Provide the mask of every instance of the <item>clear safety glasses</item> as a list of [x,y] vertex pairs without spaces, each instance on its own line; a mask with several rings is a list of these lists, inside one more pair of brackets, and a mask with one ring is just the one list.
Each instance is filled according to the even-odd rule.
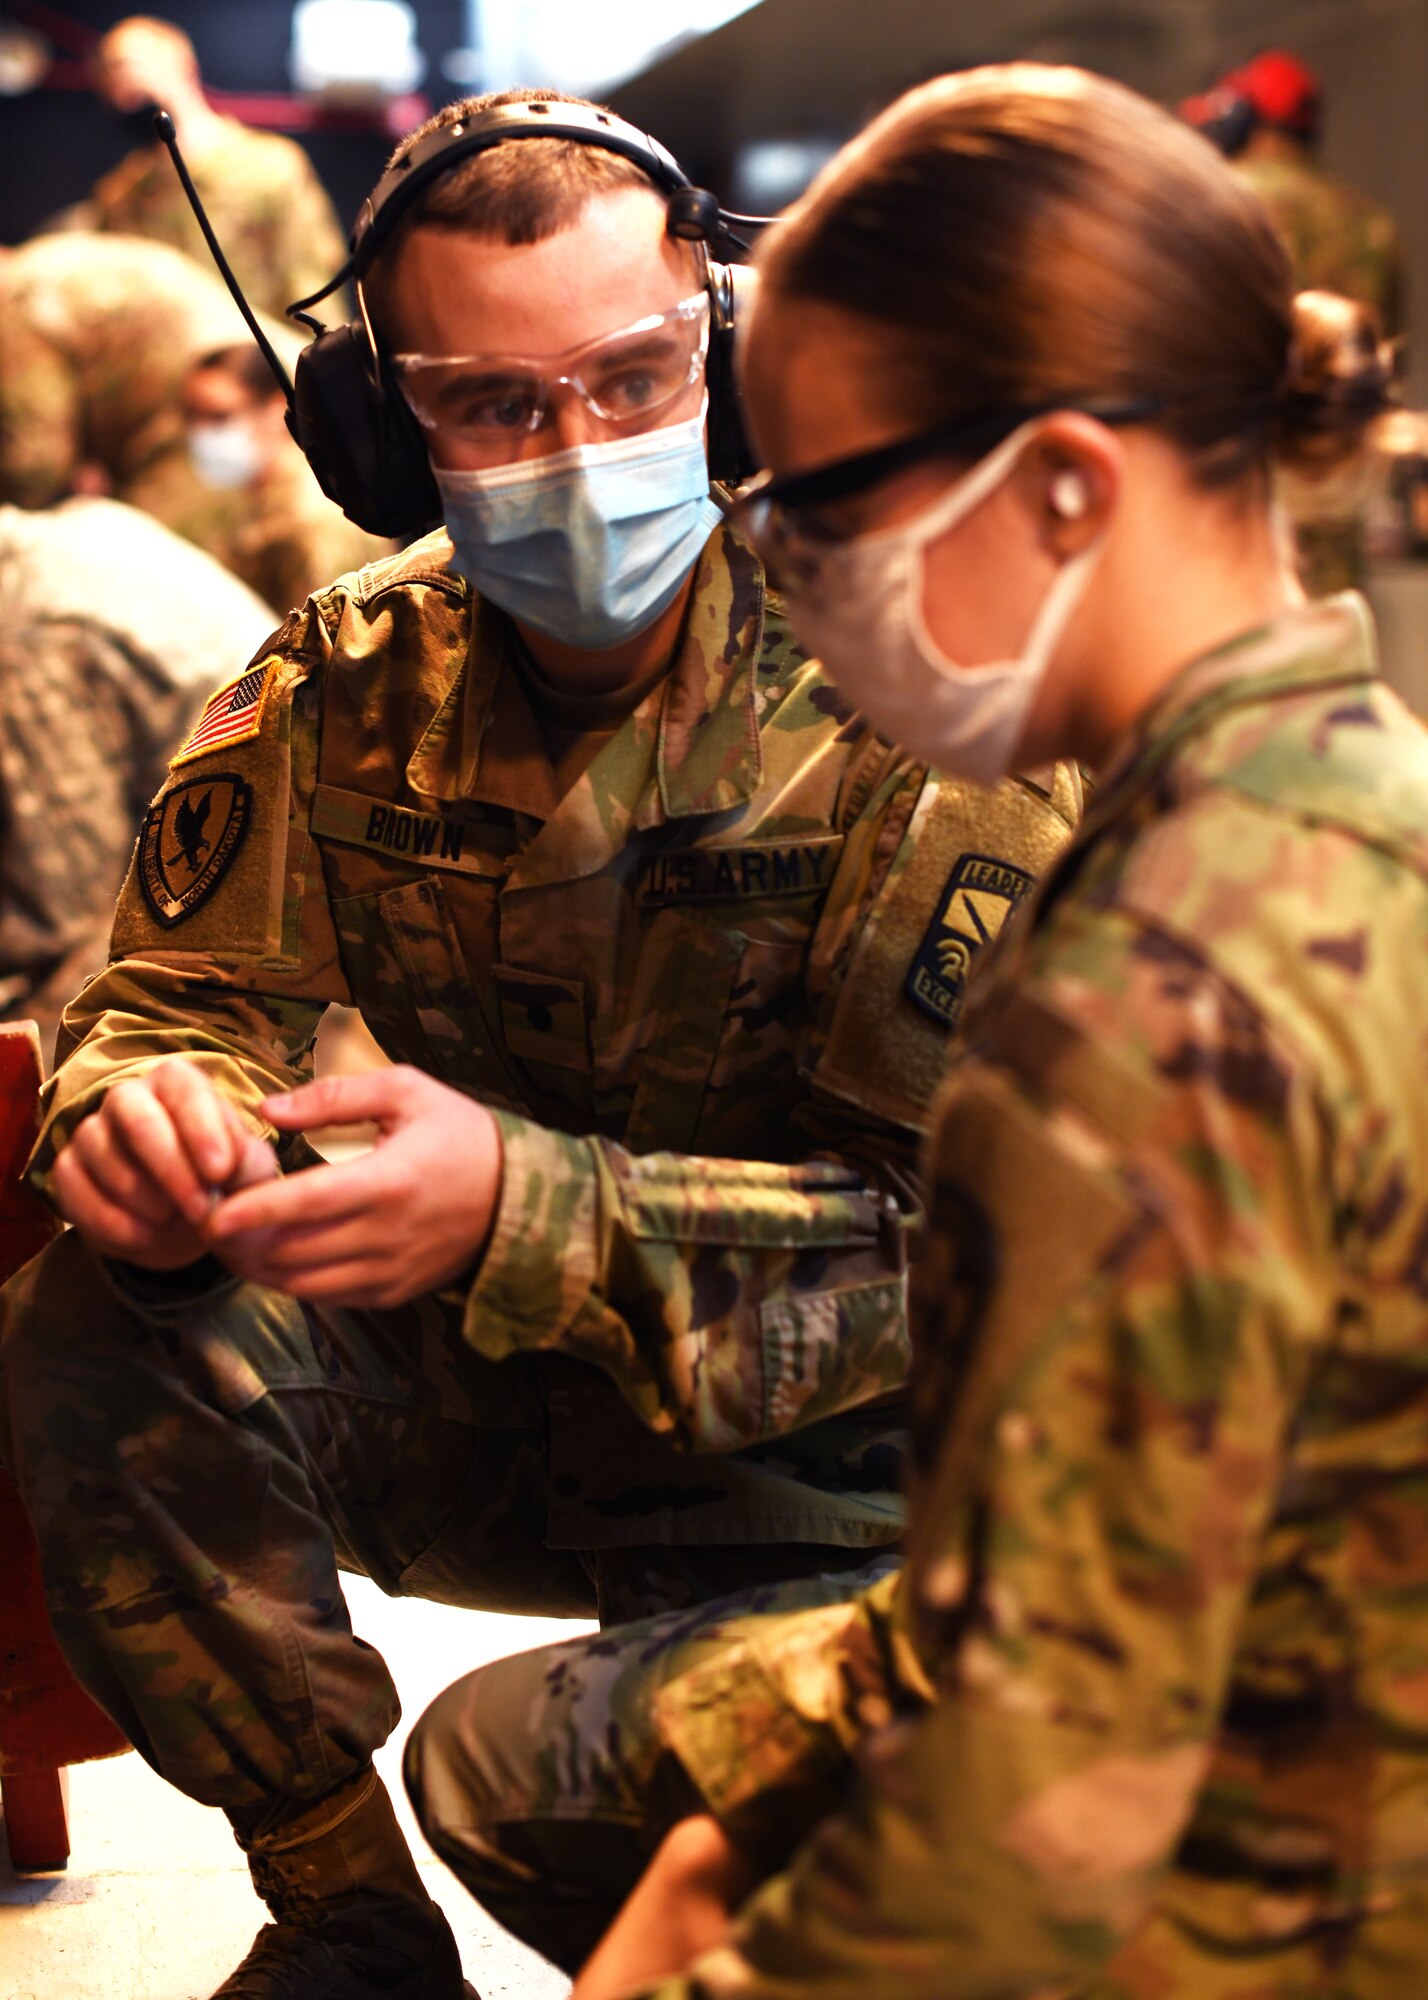
[[655,425],[663,409],[700,377],[708,353],[710,296],[702,290],[673,307],[559,355],[530,358],[495,354],[443,356],[403,353],[391,357],[405,398],[421,425],[474,449],[492,466],[517,458],[523,438],[543,424],[553,391],[565,385],[577,393],[598,423],[622,435]]

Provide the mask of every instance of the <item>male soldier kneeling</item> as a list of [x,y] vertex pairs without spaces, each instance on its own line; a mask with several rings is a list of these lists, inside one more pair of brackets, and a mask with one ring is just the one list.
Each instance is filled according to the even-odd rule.
[[[7,1293],[5,1369],[11,1449],[42,1546],[57,1628],[80,1677],[169,1781],[228,1814],[275,1920],[219,1992],[233,2000],[455,2000],[464,1991],[454,1939],[422,1887],[370,1761],[398,1715],[385,1663],[351,1632],[337,1570],[361,1569],[386,1589],[507,1611],[627,1618],[739,1593],[743,1610],[836,1599],[888,1565],[899,1532],[904,1280],[916,1138],[975,945],[993,933],[1064,839],[1078,799],[1069,776],[980,790],[939,781],[852,719],[791,639],[752,553],[723,523],[703,451],[709,296],[704,248],[667,234],[665,202],[639,163],[583,140],[516,137],[462,159],[421,193],[367,275],[367,306],[426,438],[450,530],[317,595],[203,716],[143,824],[106,971],[72,1004],[33,1174],[75,1227]],[[327,1004],[355,1005],[399,1068],[304,1085]],[[375,1119],[378,1145],[354,1162],[312,1165],[305,1128]],[[481,102],[446,108],[438,127],[480,116]],[[638,1661],[620,1679],[639,1714]]]

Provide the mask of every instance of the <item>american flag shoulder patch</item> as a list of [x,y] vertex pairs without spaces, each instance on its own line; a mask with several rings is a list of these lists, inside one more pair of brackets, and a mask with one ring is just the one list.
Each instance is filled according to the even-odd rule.
[[170,762],[171,770],[218,749],[226,749],[256,737],[261,729],[267,697],[281,663],[275,655],[267,657],[218,690],[208,701],[194,728]]

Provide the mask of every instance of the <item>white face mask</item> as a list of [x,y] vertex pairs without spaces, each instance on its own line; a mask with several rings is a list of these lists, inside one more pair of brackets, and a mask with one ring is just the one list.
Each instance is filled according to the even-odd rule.
[[923,613],[924,550],[989,497],[1005,480],[1038,427],[1036,422],[1024,424],[923,511],[904,523],[849,540],[828,553],[813,581],[792,580],[785,589],[790,620],[801,642],[881,734],[950,774],[988,785],[1013,767],[1034,697],[1090,579],[1104,542],[1104,533],[1061,566],[1017,658],[976,665],[962,665],[946,657],[928,630]]
[[187,431],[187,446],[193,470],[204,485],[220,490],[235,489],[252,483],[263,469],[263,451],[253,423],[247,416],[238,415],[221,421],[189,424]]

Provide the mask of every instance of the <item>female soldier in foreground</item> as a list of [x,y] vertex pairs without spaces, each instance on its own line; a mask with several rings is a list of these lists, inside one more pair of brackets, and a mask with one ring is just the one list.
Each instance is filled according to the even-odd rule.
[[746,381],[773,480],[749,512],[802,636],[881,729],[946,769],[982,775],[1074,755],[1098,772],[1098,802],[979,986],[967,1047],[942,1096],[929,1158],[933,1206],[922,1286],[915,1521],[907,1570],[858,1604],[786,1620],[663,1691],[662,1729],[710,1810],[675,1829],[576,1988],[577,2000],[657,1989],[661,1996],[1093,1996],[1101,2000],[1398,1996],[1421,1989],[1428,1938],[1428,1140],[1419,1094],[1428,1039],[1428,740],[1377,677],[1367,612],[1352,595],[1306,607],[1281,564],[1268,499],[1270,461],[1382,406],[1388,378],[1371,338],[1292,295],[1287,261],[1263,213],[1201,141],[1119,87],[1077,73],[1016,66],[935,82],[899,102],[833,164],[767,243]]

